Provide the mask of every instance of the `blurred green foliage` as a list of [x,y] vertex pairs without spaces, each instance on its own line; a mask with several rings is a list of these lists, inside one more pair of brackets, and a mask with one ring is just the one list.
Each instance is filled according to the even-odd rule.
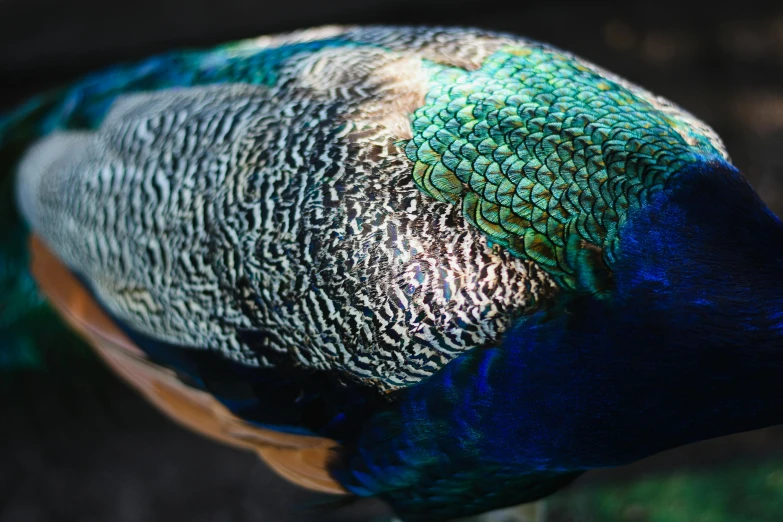
[[584,487],[556,495],[549,500],[547,522],[780,522],[783,518],[783,457],[777,456],[772,461],[739,463],[703,470],[683,471],[631,481],[625,484],[616,483]]

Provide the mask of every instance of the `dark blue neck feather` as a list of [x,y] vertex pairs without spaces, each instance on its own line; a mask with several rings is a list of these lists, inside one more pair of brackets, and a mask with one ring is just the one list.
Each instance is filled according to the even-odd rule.
[[514,428],[538,433],[538,454],[550,467],[583,468],[623,464],[676,445],[783,422],[783,226],[735,170],[725,164],[709,164],[681,176],[677,185],[654,196],[647,206],[631,212],[619,231],[620,246],[613,272],[614,289],[606,299],[580,297],[563,304],[566,313],[553,320],[534,325],[523,323],[506,339],[508,378],[520,386],[507,392],[516,397],[520,423]]

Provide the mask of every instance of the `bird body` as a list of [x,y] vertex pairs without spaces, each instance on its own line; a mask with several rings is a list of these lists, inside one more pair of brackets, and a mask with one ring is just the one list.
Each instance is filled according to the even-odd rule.
[[[311,487],[384,498],[406,519],[445,519],[542,498],[590,468],[621,465],[679,444],[777,423],[781,293],[775,280],[783,244],[782,226],[733,167],[720,140],[710,128],[676,106],[568,53],[515,37],[465,29],[330,27],[227,45],[213,50],[173,53],[89,76],[0,120],[1,145],[35,140],[18,165],[16,201],[38,244],[39,267],[64,265],[75,278],[78,300],[105,314],[77,312],[59,279],[42,276],[55,268],[38,268],[43,289],[87,336],[125,375],[176,416],[190,402],[216,401],[197,418],[213,415],[272,446],[309,451],[299,470],[270,449],[265,456],[293,479],[313,472]],[[183,399],[159,399],[173,381]]]

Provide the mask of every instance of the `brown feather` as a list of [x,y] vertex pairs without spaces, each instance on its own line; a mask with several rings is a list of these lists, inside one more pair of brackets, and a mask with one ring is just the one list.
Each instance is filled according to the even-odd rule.
[[179,380],[174,373],[149,361],[144,354],[113,322],[69,271],[35,235],[30,240],[32,273],[42,291],[70,326],[82,335],[108,365],[161,411],[188,428],[223,443],[257,452],[268,465],[282,476],[300,486],[325,493],[342,494],[347,492],[327,472],[326,465],[334,450],[338,447],[337,443],[329,439],[282,433],[253,426],[234,415],[208,393],[189,387]]

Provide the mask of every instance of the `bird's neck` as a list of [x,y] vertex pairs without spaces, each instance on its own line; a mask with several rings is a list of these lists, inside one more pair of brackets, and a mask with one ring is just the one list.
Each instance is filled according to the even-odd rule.
[[579,297],[564,302],[562,312],[543,319],[522,321],[506,338],[503,349],[504,365],[493,365],[498,374],[485,380],[502,384],[509,410],[519,412],[511,418],[500,413],[484,425],[517,441],[517,447],[498,445],[499,454],[516,452],[522,461],[540,461],[544,467],[566,469],[620,465],[681,444],[783,423],[783,225],[735,173],[706,173],[688,185],[652,198],[648,205],[631,213],[619,232],[620,246],[613,270],[614,288],[610,297]]
[[630,213],[626,225],[619,231],[620,241],[619,256],[613,270],[615,289],[611,307],[627,320],[616,323],[634,331],[636,323],[644,322],[654,338],[668,346],[676,347],[687,342],[689,352],[712,354],[726,353],[737,358],[735,364],[742,366],[766,363],[783,365],[783,224],[758,198],[736,170],[724,168],[717,171],[713,169],[691,174],[688,180],[675,190],[657,195],[644,207]]
[[[615,455],[596,453],[593,464],[618,464],[641,458],[647,454],[694,441],[759,428],[783,422],[783,226],[734,170],[698,172],[675,190],[655,196],[644,208],[631,212],[620,234],[619,256],[613,270],[615,289],[612,298],[600,303],[574,303],[573,317],[581,317],[568,327],[582,351],[582,360],[572,371],[586,407],[580,421],[594,437],[581,439],[590,446],[608,442]],[[581,459],[590,454],[591,447],[582,447]],[[589,339],[604,345],[599,349],[589,345]]]

